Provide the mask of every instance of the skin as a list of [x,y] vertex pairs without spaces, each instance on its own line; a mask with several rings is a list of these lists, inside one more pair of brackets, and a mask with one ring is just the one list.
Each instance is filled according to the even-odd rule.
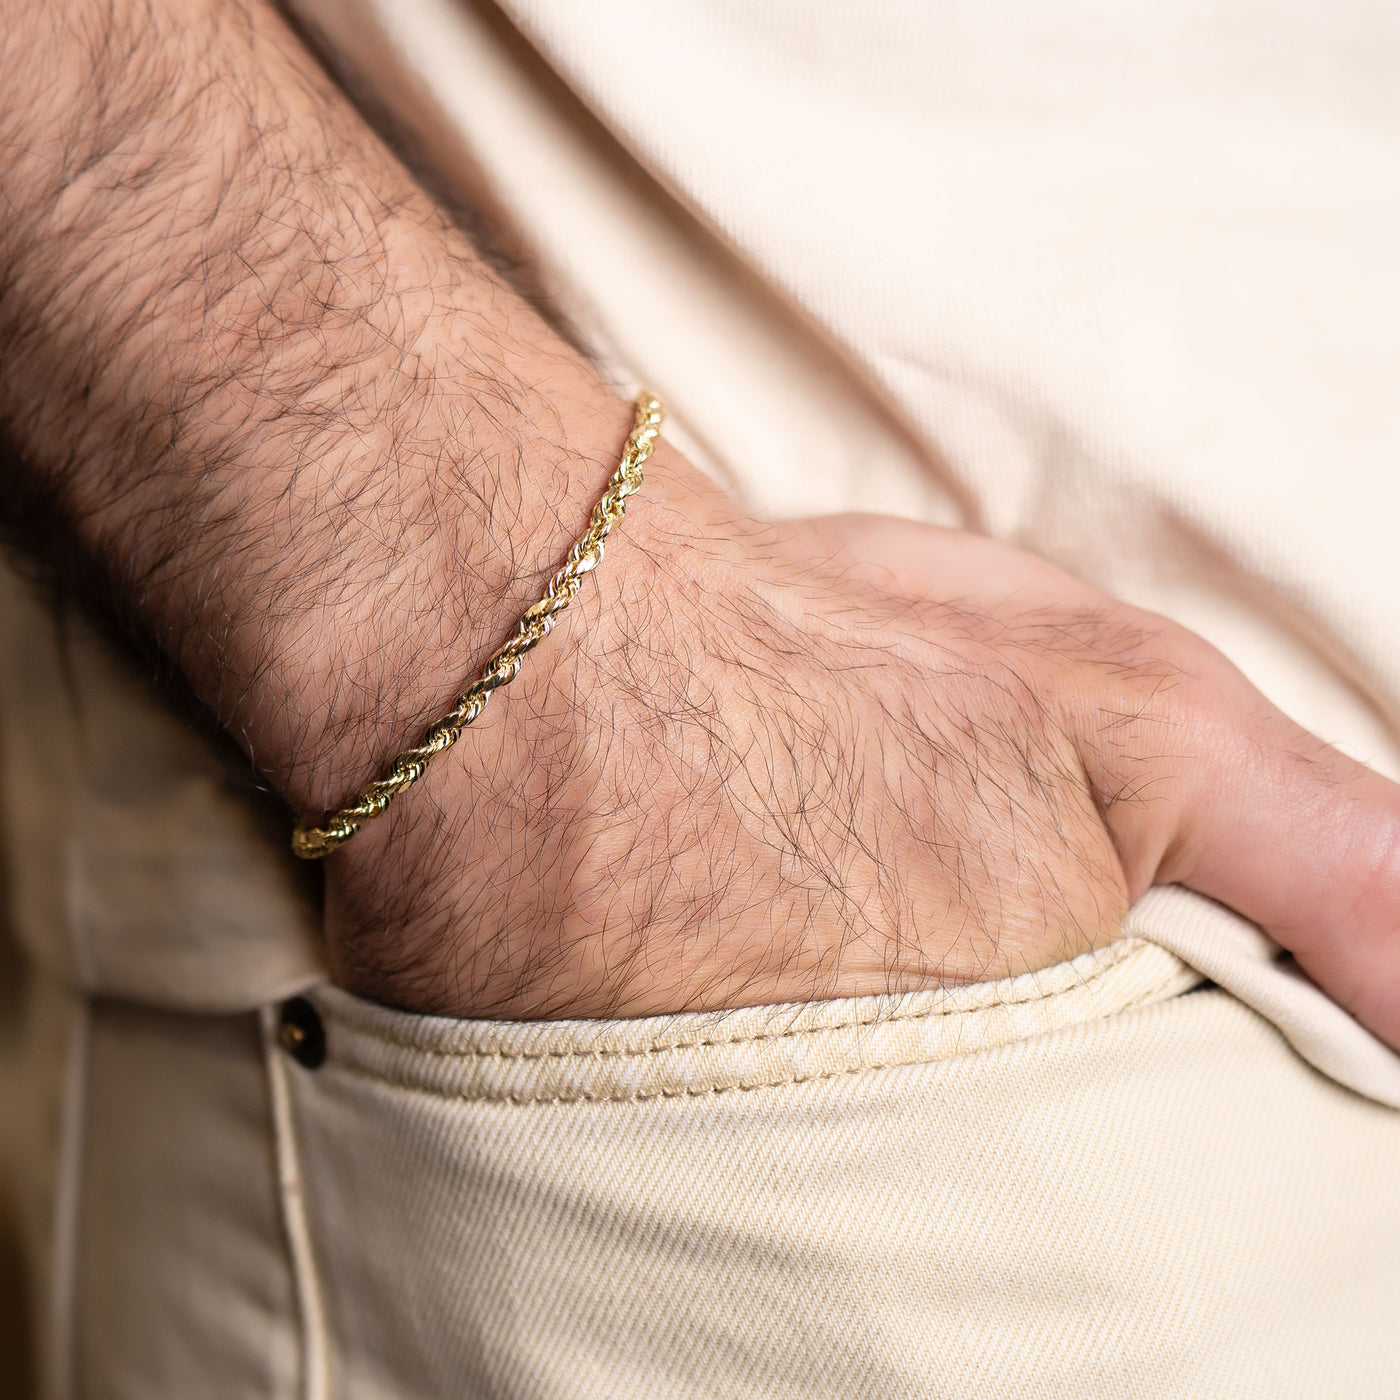
[[[1115,939],[1129,902],[1155,882],[1184,882],[1260,922],[1332,996],[1392,1044],[1400,1045],[1400,790],[1291,723],[1202,640],[992,540],[889,519],[758,522],[666,446],[579,601],[510,688],[424,781],[326,863],[326,937],[336,979],[361,993],[416,1010],[519,1017],[645,1014],[933,986],[1038,968]],[[346,798],[445,707],[558,565],[612,471],[630,409],[493,271],[366,127],[264,0],[2,0],[0,26],[0,416],[25,465],[5,487],[10,522],[160,650],[296,813],[316,816]]]

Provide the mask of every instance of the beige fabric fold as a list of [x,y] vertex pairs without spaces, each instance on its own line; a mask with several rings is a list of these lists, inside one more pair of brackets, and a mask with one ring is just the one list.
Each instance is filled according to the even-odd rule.
[[1210,979],[1276,1026],[1295,1051],[1314,1067],[1351,1090],[1393,1108],[1400,1108],[1400,1055],[1372,1035],[1303,974],[1290,955],[1254,925],[1211,900],[1179,887],[1155,888],[1134,906],[1125,922],[1128,932],[1155,942]]

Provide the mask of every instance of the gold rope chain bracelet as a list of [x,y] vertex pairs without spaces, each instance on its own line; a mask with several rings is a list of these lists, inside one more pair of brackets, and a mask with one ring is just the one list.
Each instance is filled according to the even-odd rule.
[[544,597],[525,612],[511,637],[494,653],[475,682],[459,696],[451,709],[428,729],[421,743],[398,754],[387,776],[364,787],[353,802],[330,814],[320,827],[301,822],[294,830],[291,844],[294,855],[307,860],[321,859],[350,839],[366,822],[381,814],[392,799],[420,780],[435,755],[451,747],[484,710],[492,692],[510,683],[519,671],[522,658],[548,635],[560,613],[575,599],[585,576],[600,564],[609,532],[625,515],[627,498],[643,485],[642,467],[653,453],[664,416],[663,404],[653,395],[645,391],[635,400],[635,420],[617,468],[592,511],[588,526],[549,583]]

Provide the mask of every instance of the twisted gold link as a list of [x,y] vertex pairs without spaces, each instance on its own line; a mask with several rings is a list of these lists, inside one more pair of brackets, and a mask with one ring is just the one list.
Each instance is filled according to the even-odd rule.
[[559,616],[575,598],[585,577],[603,560],[606,538],[625,513],[627,499],[643,485],[642,467],[653,453],[664,416],[663,406],[655,396],[645,391],[636,399],[634,426],[623,449],[621,461],[591,513],[588,526],[549,583],[544,596],[524,613],[511,637],[493,654],[476,681],[458,697],[452,708],[429,728],[420,744],[398,754],[386,776],[365,786],[351,803],[331,813],[320,827],[301,822],[294,830],[291,844],[294,855],[309,860],[322,858],[350,839],[366,822],[381,814],[391,800],[421,779],[433,757],[454,744],[464,730],[482,714],[492,692],[510,683],[518,673],[522,658],[548,635]]

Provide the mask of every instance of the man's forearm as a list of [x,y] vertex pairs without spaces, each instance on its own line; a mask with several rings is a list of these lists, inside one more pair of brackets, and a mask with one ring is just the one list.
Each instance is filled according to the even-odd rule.
[[0,410],[39,484],[146,628],[294,801],[314,810],[342,798],[456,682],[528,601],[582,524],[624,432],[628,412],[498,279],[321,76],[265,0],[78,0],[63,6],[21,3],[5,30],[0,242]]

